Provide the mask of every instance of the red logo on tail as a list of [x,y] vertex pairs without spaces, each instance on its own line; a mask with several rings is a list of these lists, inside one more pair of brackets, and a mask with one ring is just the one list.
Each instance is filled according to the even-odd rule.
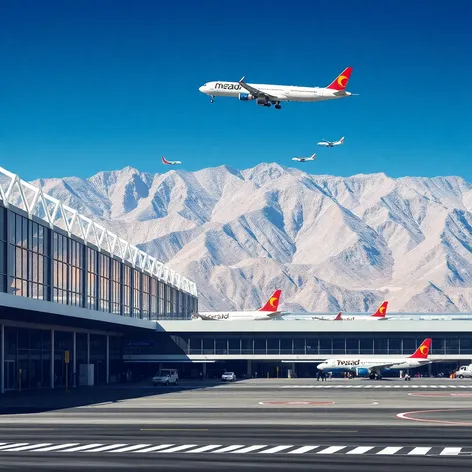
[[381,318],[385,318],[387,312],[388,302],[389,301],[384,301],[382,304],[375,313],[370,316],[372,317]]
[[427,359],[431,346],[432,339],[428,338],[423,341],[423,342],[410,358],[425,359]]
[[275,312],[278,308],[279,300],[281,292],[281,290],[276,290],[264,306],[259,311]]
[[165,164],[169,164],[169,162],[164,158],[166,157],[162,156],[162,163]]
[[338,91],[342,91],[346,89],[349,80],[353,69],[352,67],[348,67],[326,88]]

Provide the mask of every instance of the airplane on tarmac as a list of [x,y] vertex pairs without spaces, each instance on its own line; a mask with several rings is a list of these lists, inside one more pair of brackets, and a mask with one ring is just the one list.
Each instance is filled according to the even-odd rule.
[[344,316],[343,318],[342,312],[339,312],[334,318],[320,315],[318,316],[311,317],[308,319],[313,319],[327,321],[376,321],[389,319],[386,316],[388,304],[388,301],[384,301],[374,314],[366,316]]
[[166,165],[179,165],[183,163],[180,161],[170,161],[166,160],[164,156],[162,156],[162,163]]
[[330,141],[324,140],[317,143],[319,147],[320,146],[329,147],[334,147],[340,145],[344,143],[344,138],[343,136],[340,140],[336,141]]
[[245,101],[256,100],[257,105],[269,107],[274,103],[276,110],[281,108],[280,103],[285,101],[294,102],[314,102],[342,98],[354,95],[346,90],[347,85],[353,69],[352,67],[347,67],[333,82],[326,87],[315,87],[293,86],[262,84],[248,84],[244,81],[245,77],[241,78],[239,82],[214,81],[206,83],[198,89],[199,91],[211,97],[211,104],[216,96],[229,97],[237,98],[241,101]]
[[345,371],[354,372],[360,376],[364,376],[368,375],[370,379],[381,378],[382,371],[392,371],[405,370],[420,367],[429,364],[434,361],[428,359],[428,355],[431,347],[432,338],[427,338],[410,357],[403,357],[387,356],[380,358],[373,358],[370,356],[360,356],[356,358],[344,359],[331,358],[326,360],[317,366],[318,370],[330,372],[341,372]]
[[277,310],[281,293],[281,290],[276,290],[264,306],[256,311],[225,312],[208,312],[196,313],[192,315],[192,319],[211,320],[225,320],[229,321],[238,320],[269,320],[279,316],[283,313]]
[[308,161],[312,161],[315,160],[316,153],[309,157],[296,157],[292,158],[293,161],[304,162]]

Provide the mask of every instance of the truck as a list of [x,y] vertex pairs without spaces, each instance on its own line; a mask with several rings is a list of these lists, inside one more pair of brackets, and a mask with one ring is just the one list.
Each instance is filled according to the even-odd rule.
[[456,372],[456,378],[462,379],[465,378],[472,378],[472,364],[468,364],[470,365],[464,365],[459,368]]

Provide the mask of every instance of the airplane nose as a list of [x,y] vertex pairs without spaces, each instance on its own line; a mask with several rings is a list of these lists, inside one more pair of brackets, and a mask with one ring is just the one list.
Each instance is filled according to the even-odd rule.
[[205,86],[201,86],[200,88],[199,86],[199,91],[203,93],[205,92]]

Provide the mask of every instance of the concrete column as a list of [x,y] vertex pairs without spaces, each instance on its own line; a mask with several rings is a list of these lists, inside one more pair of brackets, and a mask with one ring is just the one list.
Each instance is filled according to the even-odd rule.
[[74,388],[78,387],[77,386],[76,377],[77,379],[77,369],[76,350],[76,333],[74,330],[73,335],[73,354],[72,352],[73,360],[72,368],[73,374],[73,379],[72,383]]
[[5,365],[4,358],[4,325],[1,325],[0,328],[0,393],[4,393],[4,363]]
[[109,353],[109,335],[106,335],[106,383],[109,384],[109,362],[110,358]]
[[202,369],[203,379],[206,379],[207,373],[207,364],[205,363],[202,364]]
[[250,379],[252,376],[252,360],[248,360],[247,363],[247,375]]
[[54,366],[55,362],[55,333],[53,328],[51,331],[51,350],[50,371],[50,380],[51,388],[54,389],[55,385],[55,371]]
[[292,372],[292,376],[294,377],[296,376],[295,363],[292,363],[291,366]]

